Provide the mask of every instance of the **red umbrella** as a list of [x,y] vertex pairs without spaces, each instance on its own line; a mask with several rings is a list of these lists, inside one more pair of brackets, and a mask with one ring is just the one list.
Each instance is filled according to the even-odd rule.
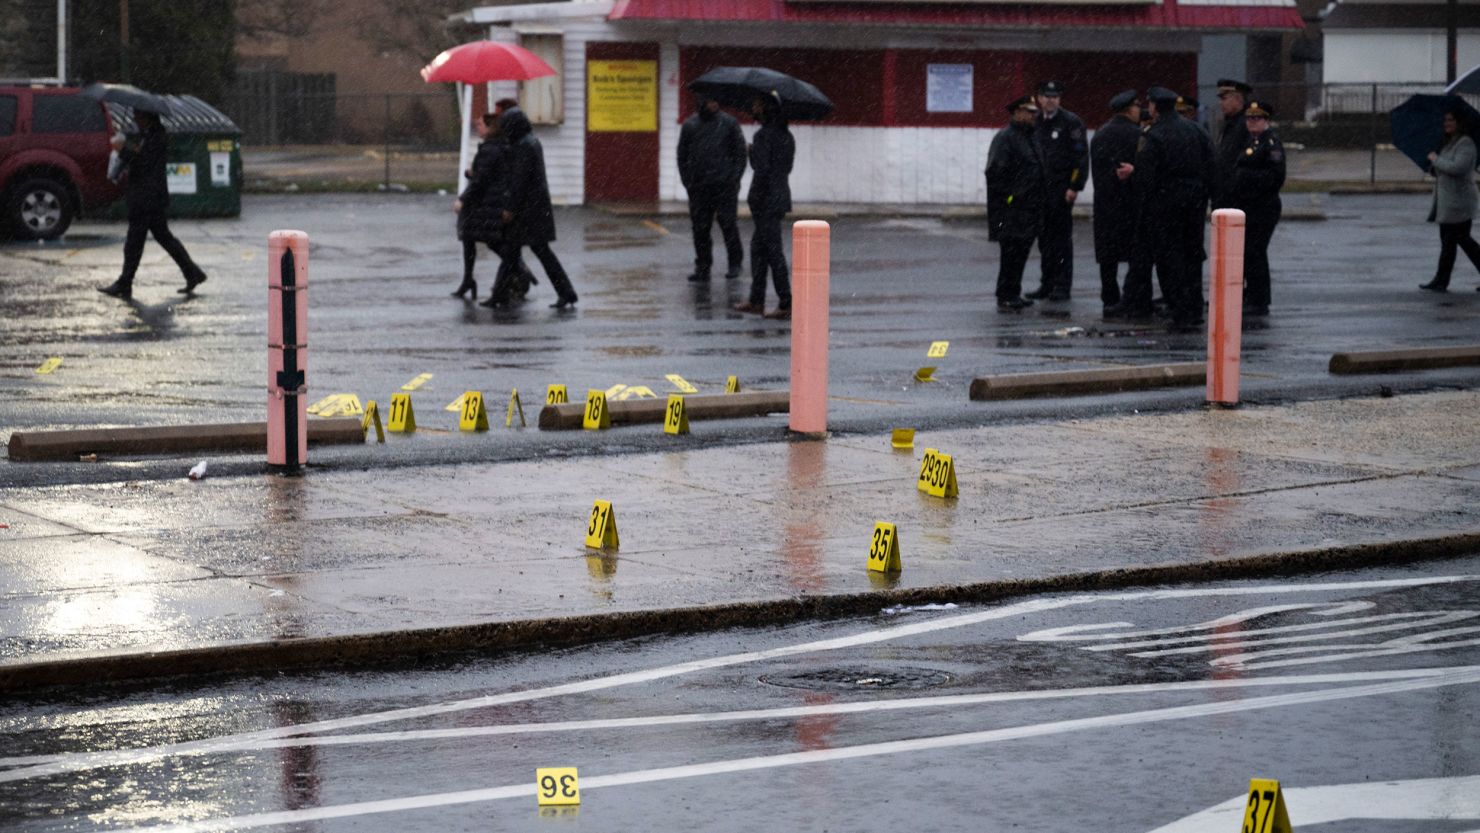
[[482,83],[504,80],[524,80],[557,74],[555,70],[535,54],[519,46],[484,40],[465,44],[444,51],[420,71],[422,76],[427,83],[444,82]]

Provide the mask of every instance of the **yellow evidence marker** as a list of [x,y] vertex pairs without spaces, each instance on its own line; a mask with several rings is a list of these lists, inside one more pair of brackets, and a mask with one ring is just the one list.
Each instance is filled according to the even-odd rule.
[[459,412],[462,410],[466,394],[460,394],[457,398],[444,407],[444,410],[450,412]]
[[727,377],[725,389],[726,394],[738,393],[740,390],[740,384],[737,376],[731,375]]
[[873,534],[867,562],[867,570],[879,572],[901,572],[902,566],[897,530],[895,524],[881,521],[876,523]]
[[891,446],[895,449],[913,449],[916,430],[911,428],[897,428],[892,430],[891,437]]
[[933,378],[933,373],[938,368],[931,366],[918,368],[915,372],[913,377],[916,382],[934,382],[939,381]]
[[388,421],[387,430],[394,433],[411,433],[415,431],[416,426],[413,408],[409,394],[403,393],[394,393],[391,398],[391,405]]
[[607,392],[595,389],[589,389],[583,419],[583,430],[603,430],[611,427],[610,416],[607,405]]
[[361,415],[363,411],[360,401],[355,394],[333,394],[325,397],[307,408],[308,413],[322,417],[347,416]]
[[568,403],[568,395],[565,385],[552,384],[547,386],[545,404],[549,405],[564,404]]
[[698,389],[680,375],[676,374],[667,374],[665,378],[681,393],[690,394],[698,393]]
[[466,391],[462,396],[463,404],[458,428],[462,431],[485,431],[489,429],[489,422],[481,391]]
[[417,376],[402,386],[400,390],[407,391],[414,391],[433,378],[433,373],[422,373]]
[[944,358],[947,354],[949,345],[949,341],[934,341],[931,345],[927,353],[927,358]]
[[50,374],[62,364],[63,360],[61,357],[50,357],[35,369],[35,373],[42,375]]
[[927,447],[917,482],[917,489],[933,496],[945,498],[957,497],[959,493],[952,456]]
[[580,803],[577,768],[573,767],[563,768],[537,768],[537,797],[539,806],[556,805],[576,805]]
[[385,443],[385,434],[377,404],[375,400],[370,400],[365,404],[362,422],[362,433],[367,432],[372,423],[375,429],[378,443]]
[[649,388],[645,386],[632,386],[625,388],[613,397],[618,401],[625,401],[634,398],[657,398],[657,395]]
[[613,507],[609,501],[594,500],[593,508],[588,523],[588,528],[585,545],[590,548],[615,550],[619,548],[619,540]]
[[1278,780],[1251,778],[1248,799],[1241,829],[1242,833],[1292,833],[1292,828]]
[[517,413],[519,419],[520,427],[526,427],[527,424],[517,388],[511,390],[511,395],[508,404],[506,414],[505,427],[512,427],[513,416]]
[[682,394],[669,394],[667,403],[663,433],[673,435],[688,434],[690,429],[684,398]]

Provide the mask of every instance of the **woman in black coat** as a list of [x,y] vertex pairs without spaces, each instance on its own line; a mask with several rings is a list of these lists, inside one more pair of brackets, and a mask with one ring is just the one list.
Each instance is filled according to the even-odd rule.
[[[762,125],[755,135],[749,156],[753,174],[747,200],[754,226],[751,242],[752,282],[748,301],[734,305],[736,311],[760,313],[769,318],[790,319],[792,298],[781,227],[785,215],[792,210],[789,176],[794,164],[795,144],[779,99],[773,91],[772,95],[757,97],[752,103],[751,113]],[[778,296],[778,307],[769,314],[764,311],[768,269]]]
[[483,302],[484,306],[499,307],[507,304],[514,285],[513,263],[518,261],[520,249],[527,245],[540,261],[558,297],[553,307],[561,309],[574,305],[578,297],[565,271],[548,244],[557,238],[541,143],[533,134],[531,124],[521,109],[515,107],[506,111],[500,119],[500,128],[507,143],[508,204],[502,211],[504,241],[500,245],[500,255],[504,260],[491,297]]
[[501,214],[503,200],[494,187],[493,176],[497,159],[506,149],[497,133],[496,118],[493,114],[485,114],[474,125],[481,141],[468,173],[468,185],[454,203],[454,210],[457,214],[457,233],[463,249],[463,281],[451,295],[461,298],[470,293],[476,299],[477,289],[473,275],[476,258],[476,245],[481,242],[496,252],[501,236]]

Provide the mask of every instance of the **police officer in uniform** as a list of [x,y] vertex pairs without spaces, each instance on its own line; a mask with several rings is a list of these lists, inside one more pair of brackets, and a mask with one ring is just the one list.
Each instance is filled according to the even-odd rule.
[[1270,276],[1267,249],[1282,212],[1282,205],[1279,194],[1286,177],[1286,161],[1283,145],[1268,123],[1273,114],[1270,104],[1252,101],[1243,113],[1250,141],[1234,161],[1230,177],[1224,182],[1227,207],[1243,210],[1246,216],[1244,263],[1245,282],[1243,312],[1249,316],[1267,316],[1270,302]]
[[1251,86],[1241,81],[1230,79],[1219,79],[1216,84],[1222,117],[1216,139],[1218,166],[1219,186],[1214,196],[1213,208],[1228,207],[1225,202],[1221,183],[1231,177],[1233,166],[1238,157],[1248,145],[1249,137],[1244,114],[1248,99],[1254,90]]
[[[1166,294],[1174,329],[1189,330],[1202,325],[1202,309],[1198,301],[1201,286],[1192,287],[1194,276],[1200,284],[1199,254],[1202,248],[1207,200],[1215,174],[1211,146],[1200,129],[1175,111],[1177,93],[1162,87],[1152,87],[1147,93],[1154,121],[1137,156],[1133,179],[1141,206],[1139,243],[1148,246]],[[1127,297],[1128,302],[1142,303],[1142,299]]]
[[1096,195],[1093,222],[1096,260],[1100,269],[1102,303],[1108,313],[1120,303],[1121,295],[1118,279],[1118,264],[1131,261],[1133,257],[1136,216],[1131,181],[1134,160],[1141,134],[1139,123],[1140,111],[1136,90],[1124,90],[1109,101],[1109,109],[1114,114],[1095,134],[1089,147]]
[[1012,118],[1009,125],[997,133],[990,146],[986,171],[989,240],[1000,243],[1001,257],[996,289],[998,310],[1015,311],[1031,306],[1033,302],[1020,296],[1022,275],[1034,241],[1042,231],[1045,202],[1051,195],[1048,191],[1042,150],[1034,139],[1035,123],[1039,110],[1030,96],[1024,95],[1010,103],[1006,108]]
[[1073,274],[1072,207],[1089,176],[1088,142],[1084,124],[1078,116],[1060,107],[1064,86],[1056,81],[1046,81],[1038,87],[1037,103],[1040,110],[1035,134],[1043,156],[1049,188],[1039,246],[1042,262],[1042,281],[1040,287],[1025,297],[1036,299],[1047,298],[1054,301],[1070,300]]

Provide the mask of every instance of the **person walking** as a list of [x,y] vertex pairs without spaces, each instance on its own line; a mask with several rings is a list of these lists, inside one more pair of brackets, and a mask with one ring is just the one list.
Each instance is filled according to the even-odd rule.
[[987,193],[988,239],[999,243],[1001,253],[996,288],[997,308],[1004,311],[1017,311],[1033,305],[1033,301],[1021,297],[1022,274],[1035,240],[1043,230],[1045,203],[1058,194],[1049,190],[1041,146],[1034,140],[1035,122],[1039,110],[1031,96],[1024,95],[1009,104],[1010,124],[995,135],[991,143],[985,172]]
[[[753,175],[747,199],[754,225],[751,243],[751,262],[752,282],[748,301],[736,304],[733,309],[742,312],[760,313],[769,318],[787,320],[791,317],[791,296],[788,267],[782,241],[781,224],[792,205],[788,178],[794,164],[795,142],[787,123],[779,96],[773,92],[769,95],[756,97],[752,102],[751,113],[761,123],[748,154]],[[773,312],[764,312],[768,270],[779,300]]]
[[695,270],[687,279],[692,282],[709,281],[713,258],[711,229],[716,219],[720,227],[728,256],[727,280],[740,277],[743,249],[736,219],[739,186],[747,164],[745,139],[738,120],[721,110],[718,102],[701,94],[697,98],[697,112],[682,124],[677,150],[679,175],[689,197],[689,209],[695,254]]
[[1118,277],[1119,263],[1130,263],[1134,257],[1135,202],[1131,179],[1134,169],[1134,159],[1141,135],[1140,108],[1135,90],[1124,90],[1111,99],[1108,106],[1113,116],[1096,131],[1090,145],[1091,170],[1095,191],[1093,221],[1095,256],[1100,271],[1102,304],[1106,313],[1120,312],[1121,293]]
[[1251,141],[1234,164],[1231,178],[1226,184],[1228,207],[1245,211],[1245,226],[1243,315],[1267,316],[1271,299],[1271,278],[1268,259],[1268,247],[1282,212],[1282,204],[1279,194],[1286,177],[1286,160],[1283,145],[1268,123],[1273,114],[1270,104],[1253,101],[1245,110],[1245,125]]
[[1190,330],[1203,324],[1202,308],[1198,301],[1200,286],[1192,287],[1193,272],[1202,248],[1207,201],[1215,173],[1215,162],[1211,155],[1211,144],[1199,128],[1175,112],[1176,93],[1162,87],[1152,87],[1147,94],[1154,121],[1137,156],[1133,179],[1140,204],[1138,242],[1149,246],[1172,316],[1173,329]]
[[1040,110],[1035,135],[1041,148],[1049,189],[1044,211],[1043,228],[1038,241],[1041,258],[1042,281],[1039,288],[1025,297],[1032,299],[1047,299],[1053,301],[1068,301],[1071,296],[1073,273],[1072,208],[1090,175],[1087,136],[1083,122],[1078,116],[1060,106],[1064,88],[1060,82],[1051,80],[1041,83],[1038,89],[1037,104]]
[[552,308],[564,309],[578,302],[578,296],[569,278],[549,244],[557,238],[542,147],[522,109],[513,106],[500,117],[500,129],[508,145],[508,205],[501,213],[504,237],[499,250],[503,261],[491,296],[480,305],[497,308],[507,306],[512,292],[515,274],[512,264],[518,261],[521,247],[528,246],[538,259],[558,297]]
[[1441,249],[1436,273],[1432,281],[1420,285],[1421,289],[1441,293],[1447,291],[1458,249],[1462,249],[1475,267],[1480,271],[1480,247],[1470,233],[1479,198],[1474,180],[1477,157],[1476,146],[1455,111],[1451,110],[1443,115],[1443,143],[1439,150],[1429,153],[1430,170],[1436,178],[1434,194],[1428,221],[1439,223]]
[[112,142],[127,173],[125,192],[128,226],[124,247],[124,259],[121,274],[113,284],[97,288],[99,292],[121,299],[130,299],[132,286],[147,236],[152,234],[155,240],[171,256],[183,274],[186,286],[177,292],[190,295],[199,284],[207,281],[207,275],[191,258],[184,246],[170,231],[167,221],[169,198],[166,173],[168,150],[168,135],[158,115],[142,110],[134,110],[134,119],[140,130],[139,139],[127,143],[122,135],[113,136]]
[[[508,205],[507,148],[498,124],[499,118],[513,100],[504,98],[496,105],[493,113],[483,114],[475,123],[475,129],[481,141],[467,175],[468,183],[464,191],[454,202],[453,208],[457,215],[457,234],[462,244],[464,269],[462,282],[451,296],[477,298],[477,286],[474,277],[478,243],[483,243],[497,254],[502,236],[502,210]],[[534,279],[521,259],[516,260],[517,278],[512,294],[523,299]]]

